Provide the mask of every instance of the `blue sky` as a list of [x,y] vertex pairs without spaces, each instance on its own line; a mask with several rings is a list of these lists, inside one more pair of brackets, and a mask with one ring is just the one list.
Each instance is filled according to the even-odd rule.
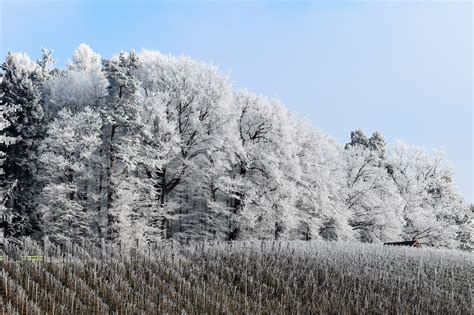
[[53,49],[60,65],[64,65],[77,46],[84,41],[106,58],[121,50],[148,48],[176,54],[184,54],[218,65],[223,72],[229,74],[235,86],[281,99],[289,109],[310,119],[314,125],[330,134],[342,143],[347,142],[351,130],[362,128],[368,133],[378,130],[391,142],[398,139],[430,149],[441,148],[456,167],[456,182],[460,192],[469,201],[474,202],[473,176],[473,63],[472,3],[468,1],[436,1],[402,2],[374,1],[356,2],[316,1],[312,2],[192,1],[167,2],[149,1],[46,1],[0,0],[0,55],[5,56],[8,51],[24,51],[37,59],[41,46]]

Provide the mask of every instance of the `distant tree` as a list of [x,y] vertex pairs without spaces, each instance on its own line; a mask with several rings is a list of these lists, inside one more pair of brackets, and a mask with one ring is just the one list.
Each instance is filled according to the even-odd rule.
[[351,132],[351,141],[345,145],[345,149],[356,146],[360,146],[368,149],[375,152],[379,155],[380,159],[383,160],[386,158],[386,141],[382,134],[378,132],[374,132],[370,138],[367,137],[362,129],[360,129]]
[[368,146],[372,151],[377,152],[381,160],[384,161],[386,158],[386,146],[387,144],[385,139],[382,134],[378,132],[374,132],[372,136],[369,139]]
[[42,86],[43,87],[48,83],[50,79],[51,79],[59,73],[58,69],[54,67],[56,61],[53,57],[53,51],[46,48],[42,48],[42,53],[41,57],[37,62],[39,69],[37,75]]
[[358,129],[356,130],[351,132],[351,137],[350,135],[351,140],[350,142],[346,144],[346,149],[350,147],[350,146],[354,146],[358,145],[369,148],[369,140],[362,129]]

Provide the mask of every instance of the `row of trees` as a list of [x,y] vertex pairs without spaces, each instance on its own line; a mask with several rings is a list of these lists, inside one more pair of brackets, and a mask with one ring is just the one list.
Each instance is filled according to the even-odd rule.
[[44,50],[41,60],[34,62],[25,54],[9,53],[2,65],[0,109],[0,203],[2,235],[11,238],[30,236],[37,238],[46,236],[57,242],[91,240],[151,245],[164,239],[298,239],[359,240],[365,242],[376,242],[416,237],[431,245],[471,249],[473,244],[473,209],[456,194],[452,180],[452,171],[439,153],[429,154],[418,148],[399,142],[387,149],[385,139],[378,132],[368,137],[360,130],[353,132],[349,143],[343,146],[288,111],[276,100],[233,89],[228,79],[220,74],[216,68],[186,57],[176,57],[146,50],[137,55],[133,50],[105,61],[85,44],[79,46],[66,69],[56,69],[50,51]]

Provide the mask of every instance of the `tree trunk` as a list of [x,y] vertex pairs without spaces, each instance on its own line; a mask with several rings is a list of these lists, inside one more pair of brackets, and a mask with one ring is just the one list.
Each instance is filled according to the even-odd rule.
[[[166,211],[165,208],[166,207],[167,195],[168,191],[166,185],[167,187],[166,178],[166,168],[162,168],[164,169],[156,174],[161,177],[161,181],[158,186],[159,191],[160,195],[160,205],[162,212]],[[169,237],[169,224],[168,220],[164,214],[162,214],[160,218],[160,227],[161,235],[162,239],[168,239]]]

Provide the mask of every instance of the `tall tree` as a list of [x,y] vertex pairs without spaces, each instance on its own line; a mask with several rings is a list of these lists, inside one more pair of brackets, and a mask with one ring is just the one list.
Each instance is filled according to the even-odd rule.
[[92,156],[97,154],[100,143],[100,133],[102,124],[99,112],[87,107],[79,113],[74,113],[68,108],[63,108],[49,125],[45,137],[39,149],[39,160],[41,164],[43,180],[46,183],[40,195],[38,208],[42,216],[43,226],[43,232],[52,240],[59,243],[64,243],[68,241],[78,241],[94,237],[92,232],[97,230],[97,216],[91,204],[90,199],[96,200],[98,196],[85,188],[97,176],[89,166]]
[[[403,214],[405,221],[403,233],[408,238],[419,238],[426,244],[437,246],[456,247],[456,239],[463,222],[471,216],[467,204],[457,196],[453,183],[453,168],[443,160],[443,153],[435,152],[430,155],[418,147],[406,144],[402,142],[397,142],[390,152],[389,169],[391,175],[403,200]],[[463,227],[468,229],[468,224]]]
[[[0,152],[0,239],[3,239],[5,236],[12,235],[16,229],[14,225],[14,216],[15,214],[11,208],[7,208],[6,204],[8,199],[11,198],[11,194],[16,185],[16,181],[12,183],[7,181],[6,174],[3,168],[6,157],[6,148],[15,142],[16,138],[6,135],[4,131],[12,125],[7,118],[12,115],[13,107],[1,106],[0,109],[0,145],[2,149]],[[3,92],[0,93],[0,100],[3,96]]]
[[2,141],[0,149],[4,158],[3,169],[4,186],[10,187],[10,193],[6,196],[7,220],[2,222],[7,236],[29,235],[39,230],[38,217],[35,211],[36,207],[36,197],[41,187],[37,179],[37,162],[36,158],[39,144],[44,132],[44,113],[40,88],[42,83],[39,78],[40,67],[25,54],[9,53],[1,67],[2,73],[2,79],[0,85],[1,93],[0,110],[4,122],[0,137]]
[[239,167],[239,176],[242,182],[242,190],[238,196],[239,200],[240,215],[244,229],[243,236],[247,234],[254,235],[260,238],[270,238],[277,239],[290,232],[297,224],[298,220],[295,206],[296,184],[300,172],[298,163],[292,163],[297,160],[297,149],[294,139],[294,130],[289,112],[281,106],[279,102],[261,97],[245,92],[239,92],[236,97],[239,112],[238,131],[243,153],[238,155]]
[[362,130],[351,133],[351,142],[346,145],[345,155],[346,163],[346,204],[351,213],[350,224],[356,232],[357,238],[364,242],[377,242],[398,239],[401,235],[403,223],[402,218],[402,204],[401,199],[392,180],[386,170],[385,153],[385,141],[381,135],[376,133],[368,140]]
[[103,208],[102,212],[107,216],[107,221],[106,226],[101,229],[101,233],[111,240],[118,240],[120,233],[118,228],[120,208],[117,198],[117,188],[122,180],[125,180],[127,174],[124,171],[124,162],[120,155],[120,146],[122,139],[127,136],[127,132],[132,126],[132,122],[136,116],[138,100],[138,93],[139,83],[133,73],[138,64],[138,56],[133,50],[129,53],[121,53],[118,57],[104,61],[104,69],[108,83],[108,93],[103,108],[103,118],[104,124],[102,132],[103,142],[102,146],[103,168],[101,188],[101,200],[103,200]]
[[301,121],[295,126],[297,131],[295,141],[298,147],[297,160],[301,169],[301,174],[297,186],[297,199],[296,203],[299,213],[300,221],[297,230],[296,238],[306,240],[322,238],[328,240],[342,240],[352,238],[352,229],[348,224],[350,214],[344,202],[344,168],[342,147],[329,137],[320,131],[315,129],[305,121]]
[[[135,118],[131,121],[126,135],[122,138],[118,148],[120,159],[123,163],[122,168],[122,173],[127,174],[124,180],[119,181],[117,188],[117,210],[119,221],[120,238],[123,243],[153,246],[162,239],[165,232],[162,228],[162,219],[167,216],[168,209],[162,203],[161,185],[163,180],[160,171],[179,151],[179,139],[176,133],[175,125],[166,118],[165,105],[168,99],[157,96],[140,99]],[[171,208],[171,203],[166,205]]]
[[[165,239],[173,234],[177,237],[205,237],[209,232],[214,233],[208,218],[215,203],[207,204],[208,197],[214,195],[217,184],[215,178],[219,175],[208,176],[219,164],[213,162],[221,152],[229,152],[232,148],[235,126],[235,120],[232,115],[231,89],[228,80],[219,73],[216,68],[193,60],[187,57],[176,57],[168,56],[152,51],[143,51],[140,55],[140,66],[137,72],[141,82],[144,97],[150,97],[164,94],[168,100],[165,106],[167,120],[174,124],[176,133],[179,138],[178,153],[166,164],[155,170],[156,176],[162,179],[158,188],[163,207],[168,208],[168,216],[163,217],[162,223]],[[173,206],[179,204],[178,209]],[[229,157],[233,155],[224,153]]]
[[[81,44],[75,51],[72,59],[69,63],[67,69],[53,75],[47,82],[44,89],[45,106],[50,119],[56,118],[59,111],[67,109],[74,115],[80,113],[87,107],[91,109],[98,110],[105,115],[106,112],[104,106],[106,99],[108,82],[102,69],[102,64],[100,55],[96,53],[87,45]],[[105,148],[101,146],[96,153],[90,156],[87,161],[88,172],[95,175],[91,177],[88,182],[84,182],[81,188],[81,193],[88,204],[89,208],[94,209],[97,213],[97,225],[95,228],[101,231],[107,226],[107,217],[102,205],[104,198],[102,195],[103,191],[102,187],[103,183],[102,179],[105,167],[107,165]],[[107,130],[103,121],[104,128],[103,132]]]

